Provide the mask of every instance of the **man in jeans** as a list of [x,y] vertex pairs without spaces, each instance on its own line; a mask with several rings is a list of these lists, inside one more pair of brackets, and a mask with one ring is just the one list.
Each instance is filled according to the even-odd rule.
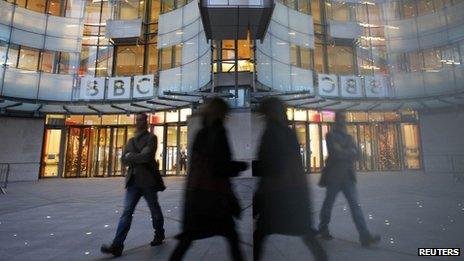
[[128,166],[128,171],[125,182],[126,191],[123,212],[120,218],[116,234],[111,245],[102,245],[101,250],[104,253],[121,256],[124,246],[124,242],[131,226],[132,218],[135,208],[142,196],[145,198],[151,213],[153,227],[155,231],[154,239],[150,242],[151,246],[160,245],[163,241],[165,237],[164,232],[164,220],[161,208],[158,202],[157,191],[163,191],[165,187],[154,159],[157,147],[157,137],[146,130],[148,129],[147,114],[138,114],[136,117],[136,131],[135,136],[128,141],[124,149],[121,160],[124,165]]
[[358,157],[358,150],[352,138],[347,132],[345,114],[343,113],[337,113],[335,119],[334,129],[328,133],[326,138],[328,153],[328,157],[326,161],[326,166],[323,171],[319,185],[326,188],[326,194],[320,214],[319,232],[321,237],[328,240],[333,238],[329,232],[328,225],[330,221],[331,213],[337,194],[341,191],[344,195],[349,205],[354,223],[359,233],[359,238],[362,246],[366,247],[372,244],[378,243],[380,239],[379,235],[374,236],[369,232],[359,204],[357,195],[355,167],[354,164]]

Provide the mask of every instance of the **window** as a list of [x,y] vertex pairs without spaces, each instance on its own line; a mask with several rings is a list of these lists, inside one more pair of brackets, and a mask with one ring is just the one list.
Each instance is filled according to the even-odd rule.
[[76,53],[67,53],[61,52],[58,67],[59,73],[64,74],[75,74],[77,73],[78,61],[78,54]]
[[315,53],[314,64],[315,70],[320,73],[321,73],[325,72],[324,68],[323,57],[323,46],[320,44],[316,44],[315,46],[315,50],[314,55]]
[[30,49],[25,47],[21,47],[19,53],[18,68],[21,69],[33,71],[37,71],[39,62],[39,52],[38,50]]
[[415,2],[417,2],[414,0],[404,0],[402,1],[401,10],[402,18],[408,18],[416,16]]
[[157,46],[154,44],[150,44],[148,47],[148,73],[156,73],[158,70],[158,53]]
[[144,50],[143,46],[136,45],[132,46],[117,46],[116,69],[116,75],[121,76],[127,76],[132,75],[143,74],[143,70]]
[[154,0],[156,1],[151,1],[151,9],[150,14],[152,24],[154,22],[156,22],[157,23],[159,18],[160,10],[160,1]]
[[43,72],[50,73],[54,73],[55,67],[56,52],[48,51],[44,51],[41,56],[41,65],[40,70]]
[[433,49],[429,50],[423,51],[424,63],[424,70],[427,71],[433,72],[437,70],[440,70],[442,67],[441,59],[440,50],[436,49]]
[[172,48],[170,47],[166,48],[164,48],[160,50],[161,56],[161,60],[160,69],[162,70],[166,70],[172,68]]
[[65,1],[55,0],[48,0],[47,5],[47,13],[56,16],[61,16],[63,15],[62,10],[64,9],[63,6],[64,4],[65,6]]
[[41,13],[45,12],[46,2],[46,0],[27,0],[27,4],[26,8],[37,12],[41,12]]
[[[6,65],[12,67],[16,67],[18,58],[19,46],[14,44],[10,44],[8,51],[6,63]],[[6,54],[6,50],[5,48],[5,52]]]
[[328,46],[328,51],[329,71],[330,73],[341,74],[354,74],[353,55],[353,51],[352,47],[346,46]]
[[100,45],[98,49],[97,68],[99,69],[96,71],[96,75],[102,77],[107,76],[111,76],[112,72],[114,47],[111,45]]

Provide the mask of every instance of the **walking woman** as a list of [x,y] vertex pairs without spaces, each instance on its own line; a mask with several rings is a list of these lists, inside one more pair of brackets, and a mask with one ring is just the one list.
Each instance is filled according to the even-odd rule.
[[196,136],[193,143],[185,193],[182,233],[176,237],[179,241],[169,260],[181,260],[191,244],[193,240],[202,239],[219,235],[227,238],[230,245],[231,257],[236,261],[244,260],[239,244],[239,237],[236,231],[234,218],[239,218],[241,210],[238,200],[235,195],[231,185],[230,178],[236,176],[248,167],[246,163],[231,161],[231,154],[224,125],[224,120],[229,110],[228,105],[221,98],[213,98],[207,102],[203,110],[203,126]]

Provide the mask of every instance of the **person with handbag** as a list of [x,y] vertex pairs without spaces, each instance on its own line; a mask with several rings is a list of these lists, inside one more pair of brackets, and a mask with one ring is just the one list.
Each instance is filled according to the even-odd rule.
[[359,156],[358,149],[352,138],[347,131],[345,114],[341,112],[336,112],[334,127],[326,136],[326,141],[328,153],[328,157],[326,160],[326,164],[322,171],[321,178],[319,182],[319,186],[326,187],[326,193],[320,214],[319,235],[324,239],[330,240],[333,238],[328,228],[334,203],[339,192],[342,192],[347,200],[354,222],[359,234],[359,239],[362,246],[366,247],[370,245],[380,242],[380,236],[371,234],[368,229],[360,206],[358,200],[356,183],[355,162]]
[[155,231],[154,238],[149,245],[153,246],[160,245],[165,238],[164,219],[162,211],[158,201],[157,192],[162,191],[166,189],[155,160],[155,155],[157,147],[157,137],[148,131],[148,116],[145,114],[136,114],[136,132],[134,137],[129,139],[123,151],[121,160],[124,166],[128,166],[128,171],[125,180],[126,193],[125,194],[124,209],[119,221],[115,237],[110,245],[102,245],[101,252],[117,256],[121,256],[124,246],[124,242],[131,226],[132,218],[135,208],[142,196],[144,197],[151,212],[152,224]]
[[224,125],[224,121],[229,109],[227,103],[220,98],[214,98],[206,102],[202,112],[203,120],[203,126],[196,135],[191,150],[191,159],[188,171],[184,201],[182,232],[176,237],[179,241],[169,260],[174,261],[182,260],[185,254],[191,245],[192,241],[217,236],[223,236],[229,241],[230,251],[233,260],[238,261],[244,260],[239,243],[239,237],[235,227],[235,219],[240,218],[241,208],[237,198],[232,188],[230,178],[236,176],[247,168],[247,163],[238,161],[233,161]]

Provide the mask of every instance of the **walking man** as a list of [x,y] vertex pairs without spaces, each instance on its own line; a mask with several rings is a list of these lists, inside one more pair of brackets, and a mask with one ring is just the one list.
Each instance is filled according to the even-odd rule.
[[362,246],[366,247],[372,244],[380,242],[380,235],[373,236],[368,229],[360,206],[358,202],[356,183],[356,176],[354,163],[358,158],[358,151],[352,137],[347,133],[345,113],[337,113],[335,117],[334,129],[328,133],[326,137],[328,153],[328,157],[326,161],[326,165],[323,171],[319,185],[326,188],[326,194],[320,214],[320,218],[319,231],[321,238],[329,240],[333,238],[330,234],[328,227],[331,216],[331,212],[337,195],[341,190],[348,202],[353,220],[359,233],[359,239]]
[[124,246],[124,242],[131,226],[132,218],[135,208],[142,196],[145,198],[151,213],[152,223],[155,233],[153,241],[149,244],[152,246],[160,245],[165,238],[164,229],[164,220],[161,208],[158,202],[157,192],[166,190],[155,160],[155,155],[157,147],[157,137],[146,130],[148,129],[147,114],[138,114],[136,117],[136,131],[135,136],[128,141],[124,149],[121,160],[124,165],[128,166],[128,171],[125,182],[126,193],[125,194],[124,209],[120,219],[115,237],[110,245],[102,245],[101,252],[117,256],[121,256]]

